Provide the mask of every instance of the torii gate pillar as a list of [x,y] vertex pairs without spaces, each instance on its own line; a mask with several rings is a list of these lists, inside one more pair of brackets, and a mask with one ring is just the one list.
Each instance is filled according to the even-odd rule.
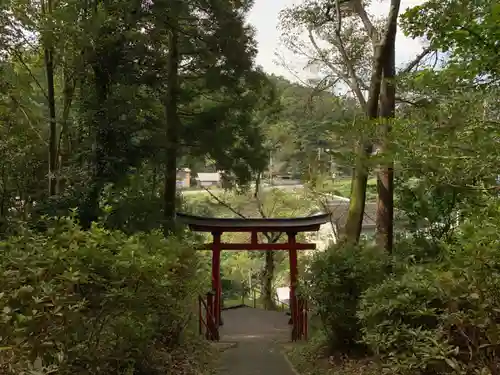
[[298,264],[296,242],[296,233],[291,232],[287,233],[288,239],[289,251],[288,249],[289,255],[290,279],[290,297],[291,319],[293,325],[298,321],[298,309],[297,302],[296,293],[298,274]]
[[212,232],[213,239],[212,248],[212,288],[215,293],[215,298],[214,302],[215,306],[215,323],[217,327],[221,325],[221,313],[222,291],[220,270],[221,258],[221,232]]

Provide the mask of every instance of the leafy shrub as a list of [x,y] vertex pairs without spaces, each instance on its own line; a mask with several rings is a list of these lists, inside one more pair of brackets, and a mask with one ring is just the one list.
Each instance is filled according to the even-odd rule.
[[199,373],[194,367],[201,365],[195,356],[207,350],[190,337],[195,296],[201,291],[202,281],[197,272],[200,268],[199,259],[189,240],[165,239],[159,234],[140,235],[129,237],[120,232],[107,231],[98,227],[84,232],[70,220],[49,223],[47,232],[43,235],[28,232],[0,243],[0,348],[0,374],[132,374]]
[[409,264],[421,264],[441,262],[448,256],[448,247],[442,242],[427,238],[424,236],[415,234],[404,238],[400,238],[395,242],[392,254],[396,261],[394,266],[403,266]]
[[[461,246],[450,249],[449,259],[433,266],[416,266],[409,268],[405,274],[397,276],[367,290],[362,301],[358,315],[364,326],[364,340],[383,360],[391,374],[497,374],[500,370],[500,255],[498,251],[498,234],[495,239],[484,233],[480,233],[475,237],[470,238]],[[490,242],[483,242],[484,238],[488,238]]]
[[361,330],[356,313],[360,297],[367,287],[380,282],[384,279],[389,262],[389,258],[384,251],[376,247],[341,244],[332,247],[325,252],[317,253],[308,271],[306,285],[306,292],[310,298],[314,311],[320,318],[330,352],[339,351],[348,352],[359,348],[358,343],[361,336]]
[[381,373],[377,362],[368,357],[366,358],[350,358],[344,355],[338,356],[331,356],[325,355],[325,346],[326,339],[323,335],[323,332],[317,332],[308,342],[301,345],[293,345],[287,350],[287,354],[293,365],[300,374],[307,375],[377,375]]
[[324,368],[329,368],[327,361],[326,366],[318,366],[321,362],[329,357],[325,355],[325,351],[329,348],[325,348],[326,339],[323,332],[318,332],[313,336],[312,336],[308,342],[301,345],[294,345],[287,348],[287,355],[294,367],[300,374],[315,375],[320,373],[323,374],[327,373]]

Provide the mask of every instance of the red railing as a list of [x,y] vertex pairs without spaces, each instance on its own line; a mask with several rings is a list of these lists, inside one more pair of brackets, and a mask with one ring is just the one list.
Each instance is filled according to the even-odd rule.
[[[262,298],[262,289],[256,286],[252,286],[248,294],[250,298],[247,301],[251,304],[246,306],[255,308],[260,307],[258,308],[263,308],[262,301],[258,300]],[[273,293],[272,298],[274,305],[278,311],[284,311],[289,308],[290,308],[289,304],[285,302],[280,300],[277,293]],[[243,304],[246,301],[242,298]]]
[[200,295],[198,299],[199,319],[199,331],[200,335],[204,335],[207,340],[214,341],[219,341],[219,331],[218,327],[216,323],[215,315],[215,311],[214,294],[209,292],[205,298]]
[[291,317],[293,325],[292,330],[292,341],[307,340],[308,336],[308,308],[307,299],[298,297],[296,300],[297,307],[294,316]]
[[298,339],[301,340],[299,339],[307,340],[308,338],[308,303],[307,299],[303,298],[298,298],[298,302],[299,326],[299,335]]

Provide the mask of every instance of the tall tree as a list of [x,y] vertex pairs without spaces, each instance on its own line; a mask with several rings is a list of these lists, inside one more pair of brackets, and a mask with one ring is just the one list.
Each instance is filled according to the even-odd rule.
[[[208,6],[203,2],[193,0],[189,2],[155,2],[150,9],[155,28],[151,32],[160,61],[165,60],[165,75],[156,71],[165,112],[166,132],[164,140],[165,168],[164,201],[164,232],[173,231],[176,205],[176,174],[180,155],[187,152],[194,156],[210,156],[216,161],[217,167],[238,178],[240,182],[249,181],[254,170],[263,168],[260,131],[253,118],[253,109],[262,99],[258,94],[265,94],[266,78],[252,66],[255,52],[252,30],[245,25],[244,17],[250,6],[250,2],[232,3],[213,1]],[[199,22],[198,12],[204,15],[203,22]],[[166,50],[164,58],[160,54]]]
[[54,79],[55,75],[54,68],[54,36],[52,31],[54,27],[53,12],[53,0],[42,0],[40,3],[42,17],[47,31],[42,34],[43,53],[44,57],[46,78],[47,80],[47,101],[49,116],[49,148],[48,152],[49,158],[48,183],[48,192],[49,196],[55,195],[58,191],[58,155],[57,132],[56,106],[55,85]]
[[[284,13],[282,21],[289,30],[307,30],[310,48],[313,53],[309,63],[321,65],[330,81],[335,83],[342,81],[356,98],[368,121],[372,122],[379,117],[379,103],[384,67],[388,68],[387,62],[391,60],[391,48],[396,31],[395,26],[399,12],[400,1],[393,0],[382,31],[368,15],[365,4],[360,1],[346,2],[337,1],[333,3],[326,1],[309,1]],[[354,242],[359,241],[362,227],[368,177],[368,159],[372,153],[374,140],[372,133],[358,137],[355,148],[355,164],[353,172],[350,203],[345,230],[345,239]],[[296,37],[295,32],[289,40],[289,46],[297,51],[303,50],[304,46],[297,46],[297,42],[291,39]],[[328,43],[328,48],[324,48],[317,40],[317,36]],[[366,54],[366,49],[371,49],[372,54]],[[364,90],[369,92],[365,98]],[[386,212],[390,214],[390,209]]]
[[380,128],[379,151],[385,156],[377,176],[377,189],[378,193],[376,223],[377,229],[377,243],[388,251],[392,252],[393,241],[394,203],[394,164],[390,155],[390,141],[391,123],[395,116],[396,91],[395,82],[396,69],[395,66],[395,44],[397,29],[397,22],[400,5],[400,1],[391,1],[391,6],[388,18],[383,55],[385,55],[383,60],[382,77],[383,76],[380,103],[380,110],[379,114],[381,118]]
[[168,49],[166,66],[167,72],[164,105],[166,116],[165,156],[164,191],[163,197],[164,201],[164,222],[163,229],[165,235],[172,233],[175,229],[177,169],[177,160],[179,152],[179,131],[180,125],[178,113],[179,87],[179,66],[181,62],[179,30],[180,26],[179,19],[179,1],[173,1],[170,10],[167,14],[166,21],[168,29]]
[[[176,169],[184,160],[209,158],[232,182],[245,184],[251,181],[256,171],[264,170],[266,162],[260,121],[255,111],[267,101],[272,101],[272,83],[253,65],[256,52],[253,30],[245,24],[245,16],[251,5],[250,1],[237,2],[192,0],[178,1],[133,2],[122,0],[111,2],[98,0],[57,2],[44,0],[43,14],[39,1],[12,0],[1,4],[0,27],[8,35],[1,35],[2,55],[2,82],[6,89],[1,98],[1,116],[9,119],[0,132],[10,135],[2,150],[10,159],[17,134],[28,133],[36,152],[26,148],[26,155],[17,156],[12,164],[6,164],[2,198],[6,197],[5,207],[11,206],[11,197],[22,196],[25,202],[37,202],[36,214],[67,214],[70,209],[77,208],[81,224],[87,228],[104,214],[103,207],[117,207],[116,199],[141,179],[132,177],[141,172],[146,176],[143,188],[137,190],[148,203],[145,207],[158,209],[165,219],[165,226],[171,229],[176,205]],[[37,169],[47,171],[49,163],[39,163],[39,152],[46,152],[51,146],[51,170],[57,169],[60,184],[47,189],[33,191],[23,178],[16,169],[26,156]],[[163,195],[157,182],[159,170],[168,171]],[[164,203],[160,210],[156,198],[161,195]],[[178,68],[168,69],[176,59]],[[59,195],[45,199],[59,189]],[[19,96],[16,86],[24,92]]]

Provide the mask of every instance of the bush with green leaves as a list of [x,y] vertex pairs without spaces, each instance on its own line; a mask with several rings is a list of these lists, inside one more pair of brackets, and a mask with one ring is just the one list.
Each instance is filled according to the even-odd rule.
[[305,291],[309,297],[315,314],[319,316],[330,353],[339,351],[347,353],[361,349],[359,342],[361,335],[361,328],[356,314],[359,300],[362,294],[369,286],[379,283],[385,278],[390,261],[390,257],[381,249],[371,246],[358,246],[346,244],[332,246],[324,252],[318,252],[306,274]]
[[198,294],[203,292],[204,282],[202,277],[204,269],[190,239],[164,238],[158,233],[128,237],[121,232],[105,230],[97,226],[88,231],[83,231],[69,219],[50,222],[44,235],[27,231],[0,243],[0,368],[1,374],[87,374],[91,375],[134,374],[184,374],[203,373],[204,361],[209,353],[203,342],[193,333],[195,312],[194,303]]
[[399,267],[414,264],[421,264],[441,262],[447,257],[447,244],[443,241],[437,240],[418,234],[408,234],[404,236],[401,236],[395,241],[392,253],[395,260],[395,267]]
[[358,315],[364,326],[364,340],[374,352],[380,356],[390,374],[485,374],[498,374],[500,370],[500,255],[498,251],[499,235],[490,228],[466,233],[461,242],[449,249],[449,257],[440,263],[409,267],[406,273],[395,276],[367,290],[362,300]]

